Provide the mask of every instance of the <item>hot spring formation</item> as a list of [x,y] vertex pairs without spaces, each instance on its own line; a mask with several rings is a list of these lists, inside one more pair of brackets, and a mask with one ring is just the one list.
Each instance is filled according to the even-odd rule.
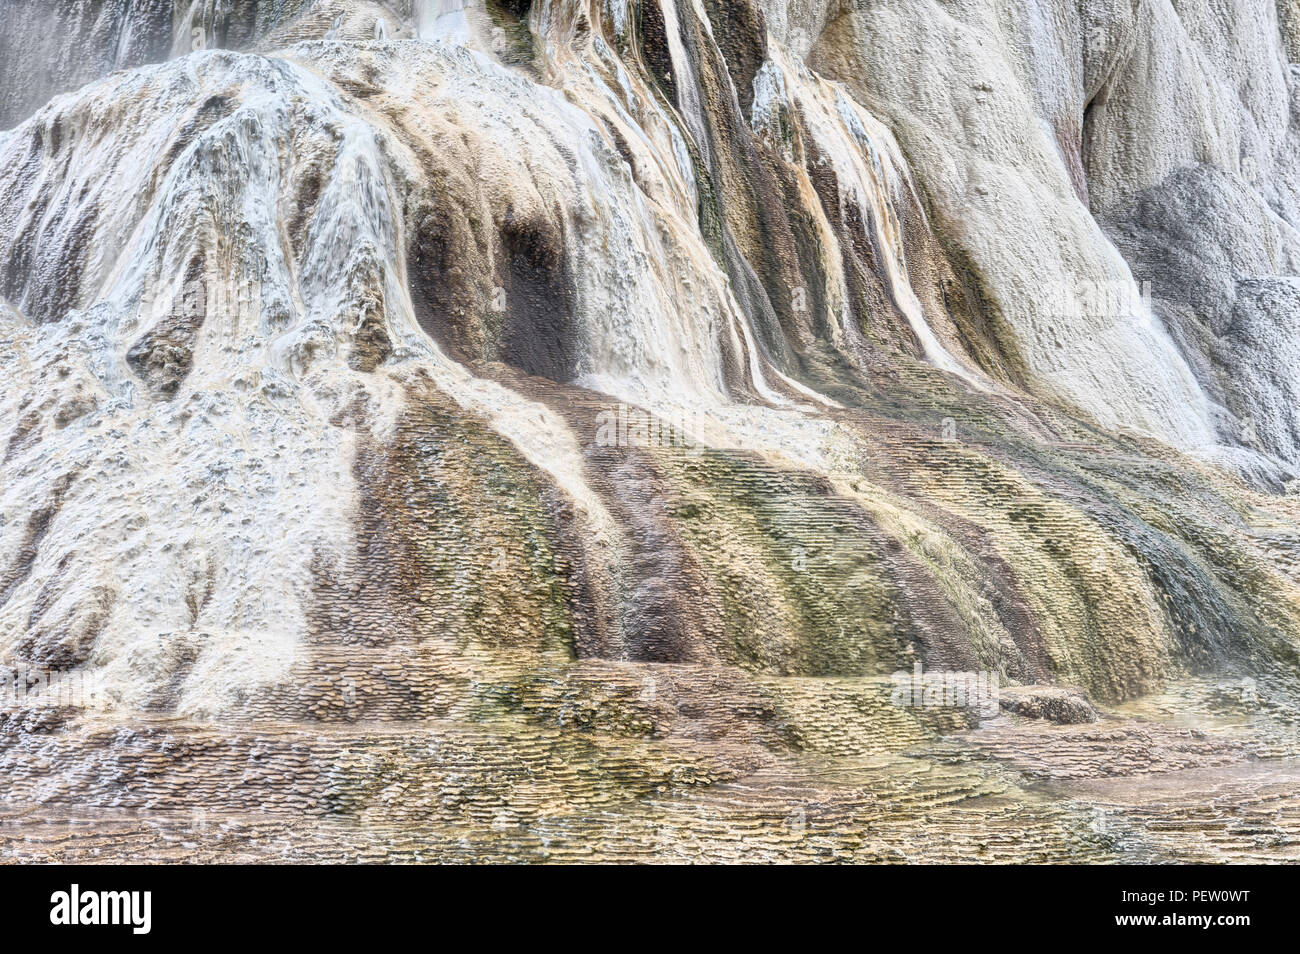
[[0,6],[0,653],[8,688],[0,706],[1,839],[9,856],[35,859],[440,860],[1274,861],[1300,858],[1300,72],[1300,3],[1290,0],[10,0]]

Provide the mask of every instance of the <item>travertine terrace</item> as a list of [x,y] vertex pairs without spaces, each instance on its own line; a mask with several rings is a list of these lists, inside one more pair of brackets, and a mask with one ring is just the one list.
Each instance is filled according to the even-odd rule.
[[[0,849],[7,860],[1159,862],[1300,860],[1300,65],[1300,3],[1273,0],[3,0],[0,9],[0,460]],[[935,678],[994,689],[991,699],[932,697]]]

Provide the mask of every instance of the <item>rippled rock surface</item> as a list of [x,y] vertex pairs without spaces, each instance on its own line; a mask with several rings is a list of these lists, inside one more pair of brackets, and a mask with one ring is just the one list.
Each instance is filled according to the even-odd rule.
[[1300,65],[1300,9],[1285,1],[935,0],[103,0],[93,3],[13,1],[0,8],[0,297],[0,712],[0,843],[10,858],[76,860],[433,860],[1283,861],[1300,853]]

